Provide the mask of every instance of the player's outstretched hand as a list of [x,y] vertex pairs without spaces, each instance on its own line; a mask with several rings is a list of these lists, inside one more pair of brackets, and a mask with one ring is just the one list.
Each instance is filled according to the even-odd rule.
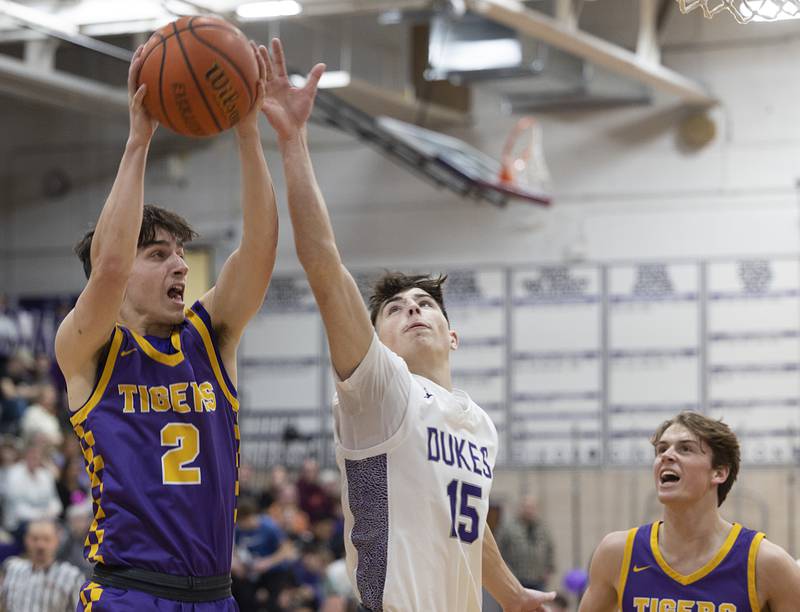
[[133,144],[148,145],[158,125],[157,121],[151,118],[145,109],[143,102],[146,92],[146,85],[143,84],[137,88],[137,80],[143,59],[142,55],[143,45],[136,50],[131,63],[128,76],[128,89],[130,124],[129,141]]
[[503,606],[503,612],[547,612],[546,603],[552,601],[556,596],[556,592],[543,592],[530,589],[524,589],[512,604]]
[[318,84],[326,68],[325,64],[318,64],[312,68],[303,87],[292,87],[287,71],[283,49],[280,42],[276,37],[271,44],[271,54],[263,53],[266,64],[266,91],[262,109],[281,142],[285,142],[294,139],[303,131],[312,111]]
[[257,60],[259,74],[256,93],[256,99],[251,109],[237,124],[235,128],[237,135],[240,137],[248,133],[258,133],[258,119],[260,110],[263,104],[264,96],[266,89],[266,63],[267,51],[265,46],[258,46],[251,40],[250,45],[254,53]]

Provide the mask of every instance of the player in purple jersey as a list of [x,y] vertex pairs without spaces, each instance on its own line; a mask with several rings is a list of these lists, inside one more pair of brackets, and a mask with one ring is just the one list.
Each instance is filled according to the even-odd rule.
[[589,587],[581,603],[580,612],[724,612],[796,612],[800,607],[800,569],[783,549],[765,539],[764,535],[723,519],[718,511],[738,475],[740,455],[738,440],[726,424],[694,412],[683,412],[659,426],[652,439],[655,451],[653,473],[659,500],[664,507],[662,519],[650,525],[608,534],[595,552],[591,565]]
[[342,264],[323,199],[314,176],[305,130],[324,65],[315,65],[304,88],[291,87],[280,42],[275,38],[267,63],[268,81],[264,112],[276,133],[282,155],[297,255],[306,273],[325,324],[340,400],[349,390],[360,397],[349,408],[335,411],[338,460],[344,474],[343,498],[346,514],[348,572],[364,608],[389,612],[479,612],[483,584],[508,612],[535,612],[556,595],[524,589],[505,564],[485,520],[498,434],[487,415],[463,392],[452,388],[449,355],[458,346],[458,335],[450,329],[441,299],[442,279],[390,275],[382,285],[389,293],[375,306],[376,316],[372,322],[355,281]]
[[245,326],[261,307],[274,265],[277,239],[277,215],[275,197],[261,144],[258,119],[266,84],[265,49],[252,46],[260,67],[257,102],[236,128],[241,169],[243,222],[241,243],[222,268],[216,285],[189,308],[183,303],[188,271],[183,246],[196,235],[181,217],[158,207],[143,205],[144,175],[149,145],[157,125],[143,109],[145,86],[135,87],[142,51],[138,48],[128,72],[130,131],[117,176],[97,222],[76,249],[89,279],[75,306],[62,323],[56,337],[56,356],[67,382],[73,427],[80,440],[92,486],[94,517],[85,544],[87,558],[96,564],[94,574],[81,593],[77,610],[98,612],[129,610],[232,611],[238,609],[229,591],[239,458],[238,401],[236,397],[236,350]]

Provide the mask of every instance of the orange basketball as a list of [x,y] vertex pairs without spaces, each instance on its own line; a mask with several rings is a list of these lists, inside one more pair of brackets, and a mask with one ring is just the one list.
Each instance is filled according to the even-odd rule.
[[148,88],[143,102],[148,113],[160,123],[180,134],[201,137],[214,135],[234,126],[253,106],[257,92],[258,70],[257,60],[248,40],[238,28],[219,18],[211,17],[182,17],[157,31],[151,36],[142,52],[143,61],[138,77],[138,84],[145,83]]

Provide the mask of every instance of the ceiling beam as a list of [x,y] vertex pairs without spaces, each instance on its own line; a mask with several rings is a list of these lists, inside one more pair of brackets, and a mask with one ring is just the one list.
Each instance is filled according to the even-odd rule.
[[123,119],[128,113],[128,98],[126,89],[113,87],[98,82],[57,71],[37,69],[27,62],[0,54],[0,93],[25,99],[50,106],[96,115],[111,116]]
[[500,23],[521,33],[539,40],[553,47],[585,59],[594,64],[652,87],[663,92],[676,96],[688,104],[699,106],[713,106],[718,102],[702,85],[660,64],[649,61],[635,53],[593,35],[569,27],[552,17],[528,8],[519,0],[467,0],[470,10],[488,19]]
[[49,35],[118,59],[129,63],[132,56],[131,52],[81,34],[77,25],[68,23],[64,19],[40,10],[34,9],[9,0],[0,0],[0,15],[4,15],[26,26]]

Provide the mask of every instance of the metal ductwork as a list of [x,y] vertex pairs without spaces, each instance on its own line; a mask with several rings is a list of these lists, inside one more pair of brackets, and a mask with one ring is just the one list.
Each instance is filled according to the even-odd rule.
[[643,84],[598,69],[583,59],[556,49],[505,26],[473,14],[458,18],[448,14],[438,14],[432,18],[429,48],[429,68],[425,78],[489,87],[501,95],[508,109],[513,112],[531,112],[577,108],[595,108],[616,105],[648,103],[651,99],[649,91]]

